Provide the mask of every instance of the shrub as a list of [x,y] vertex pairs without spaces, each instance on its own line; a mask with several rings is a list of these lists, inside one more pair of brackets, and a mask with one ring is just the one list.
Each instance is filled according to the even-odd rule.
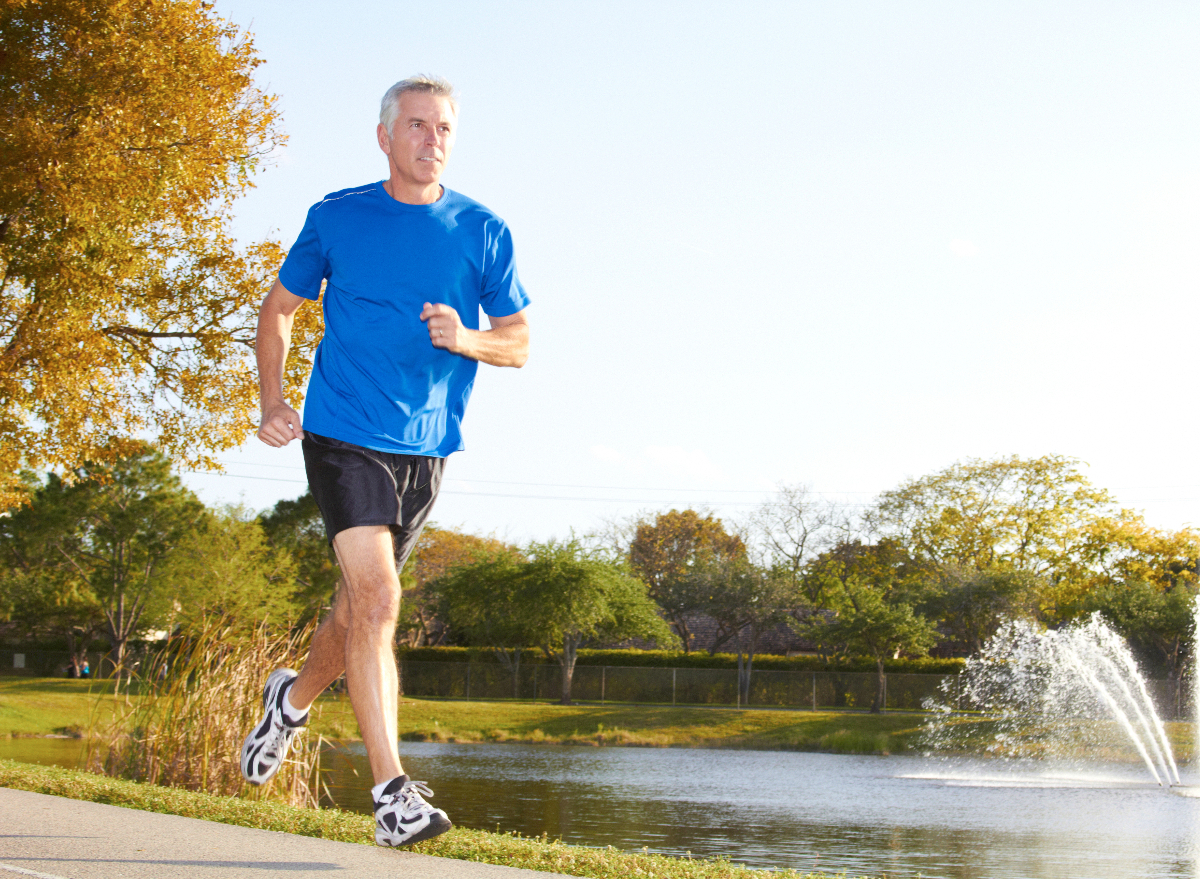
[[300,735],[293,742],[290,755],[273,781],[258,789],[244,782],[239,763],[242,741],[262,715],[262,688],[269,673],[278,667],[294,665],[306,654],[314,627],[295,632],[272,633],[263,623],[249,632],[222,618],[209,618],[199,621],[189,636],[174,636],[142,666],[144,676],[131,684],[141,696],[115,702],[114,713],[106,724],[93,717],[86,758],[87,769],[111,776],[227,796],[280,800],[296,806],[316,806],[319,798],[318,757],[324,740]]

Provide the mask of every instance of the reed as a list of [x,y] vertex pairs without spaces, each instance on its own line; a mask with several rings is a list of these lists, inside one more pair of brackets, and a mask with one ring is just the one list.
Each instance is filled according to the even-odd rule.
[[147,660],[118,693],[108,717],[93,716],[85,759],[87,769],[109,776],[225,796],[277,800],[295,806],[318,806],[321,796],[319,753],[328,743],[320,736],[302,733],[294,741],[288,758],[275,778],[259,789],[244,782],[239,763],[242,740],[262,716],[262,688],[269,673],[276,668],[298,665],[307,651],[314,627],[280,632],[261,624],[250,630],[222,618],[205,618],[186,633],[173,637]]

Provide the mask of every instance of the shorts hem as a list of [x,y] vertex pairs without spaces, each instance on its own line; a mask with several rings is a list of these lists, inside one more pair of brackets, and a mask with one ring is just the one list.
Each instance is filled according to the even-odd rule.
[[328,537],[331,546],[334,538],[338,534],[346,530],[357,527],[369,527],[377,525],[382,525],[393,529],[401,527],[399,523],[392,519],[391,520],[373,521],[363,521],[345,525],[340,527]]

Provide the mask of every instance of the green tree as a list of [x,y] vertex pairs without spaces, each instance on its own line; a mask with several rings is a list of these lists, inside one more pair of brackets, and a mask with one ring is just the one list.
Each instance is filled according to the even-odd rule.
[[51,473],[43,484],[27,473],[27,495],[35,499],[33,503],[0,517],[0,616],[24,637],[63,637],[76,670],[80,668],[92,640],[104,624],[102,607],[85,572],[77,567],[63,551],[63,538],[69,536],[73,523],[70,506],[64,503],[61,480]]
[[1041,579],[1031,573],[1001,568],[979,569],[951,564],[944,565],[929,577],[930,590],[927,599],[917,607],[929,617],[940,621],[945,635],[961,644],[967,653],[978,653],[1004,620],[1036,617],[1037,599],[1044,589]]
[[956,565],[982,571],[1003,568],[1051,577],[1061,577],[1071,566],[1091,524],[1112,509],[1112,498],[1105,491],[1093,487],[1079,470],[1077,460],[1056,454],[1034,459],[1013,456],[991,460],[968,459],[932,475],[909,481],[879,497],[868,518],[885,535],[900,540],[916,558],[937,565]]
[[[194,465],[217,466],[209,453],[238,445],[253,429],[257,395],[252,351],[256,311],[282,258],[280,246],[268,240],[239,251],[228,229],[233,204],[269,153],[283,142],[275,99],[254,86],[253,71],[260,62],[249,36],[216,15],[204,0],[11,0],[0,6],[0,277],[0,507],[22,498],[17,472],[22,466],[70,472],[88,462],[115,463],[148,437],[171,456]],[[286,382],[290,398],[297,403],[320,325],[319,309],[301,311]]]
[[[484,562],[521,559],[520,550],[494,538],[468,534],[456,529],[444,529],[431,524],[426,526],[402,573],[403,591],[400,622],[396,635],[412,646],[441,643],[446,633],[443,598],[433,584],[454,570]],[[507,664],[513,659],[512,651],[497,650],[498,657]],[[490,602],[485,598],[480,598],[484,607]]]
[[895,541],[885,540],[869,546],[857,541],[843,543],[822,555],[807,571],[808,589],[819,596],[826,611],[815,613],[797,627],[799,631],[831,652],[871,656],[877,664],[877,688],[871,711],[877,714],[884,709],[886,696],[885,660],[901,654],[925,655],[940,638],[935,623],[916,611],[914,607],[921,599],[923,576],[914,566],[905,548]]
[[167,618],[174,607],[165,568],[168,557],[207,516],[204,507],[178,480],[165,456],[144,443],[139,450],[112,463],[77,468],[71,485],[53,476],[35,496],[29,510],[35,516],[41,509],[53,509],[58,523],[57,548],[66,562],[86,581],[101,605],[114,668],[122,669],[128,642],[139,632]]
[[488,648],[512,675],[514,699],[519,695],[521,649],[536,646],[536,635],[529,626],[529,621],[519,614],[525,561],[522,555],[504,552],[491,557],[475,556],[473,561],[449,566],[427,586],[436,617],[445,622],[447,629],[459,643]]
[[710,515],[702,516],[695,510],[688,509],[658,514],[653,522],[644,520],[637,523],[634,537],[630,544],[629,559],[632,571],[648,585],[650,596],[660,607],[682,642],[685,652],[689,650],[693,636],[689,628],[689,616],[702,609],[706,599],[702,591],[697,591],[697,580],[688,574],[701,558],[719,561],[739,559],[746,557],[746,548],[740,536],[728,533],[721,521]]
[[263,533],[270,546],[287,554],[294,565],[295,588],[294,599],[299,608],[301,618],[307,620],[316,618],[331,605],[340,577],[335,555],[326,536],[323,520],[311,490],[307,490],[302,496],[294,500],[279,500],[273,509],[260,515],[259,522]]
[[702,608],[717,624],[717,635],[708,651],[713,654],[728,643],[733,643],[737,655],[739,703],[744,705],[749,703],[753,662],[762,636],[782,624],[792,621],[792,613],[801,600],[800,586],[789,566],[783,565],[773,569],[764,569],[754,565],[745,556],[732,559],[703,554],[690,569],[689,578],[696,593],[702,596]]
[[576,540],[530,544],[523,562],[504,558],[458,569],[439,583],[451,624],[467,638],[490,647],[537,647],[559,664],[562,672],[561,704],[569,704],[578,649],[590,643],[624,641],[635,637],[667,645],[676,641],[668,625],[659,617],[657,605],[648,597],[646,585],[620,566],[585,551]]
[[1076,589],[1056,607],[1057,622],[1100,611],[1143,657],[1160,667],[1179,695],[1188,647],[1194,643],[1194,599],[1199,589],[1197,565],[1200,560],[1200,534],[1188,527],[1175,532],[1152,528],[1137,514],[1126,511],[1093,523],[1081,554],[1087,563],[1086,575],[1079,578]]
[[1131,582],[1105,584],[1090,592],[1083,601],[1081,609],[1085,612],[1099,611],[1138,653],[1160,667],[1172,686],[1177,709],[1181,706],[1186,654],[1194,650],[1197,637],[1194,614],[1197,590],[1194,582],[1181,583],[1166,590],[1151,582],[1136,580]]
[[296,565],[287,551],[269,545],[260,522],[243,507],[230,506],[205,516],[184,534],[163,562],[159,579],[170,585],[175,620],[184,627],[198,631],[212,617],[224,618],[247,631],[266,620],[276,623],[295,621],[301,609],[296,599]]

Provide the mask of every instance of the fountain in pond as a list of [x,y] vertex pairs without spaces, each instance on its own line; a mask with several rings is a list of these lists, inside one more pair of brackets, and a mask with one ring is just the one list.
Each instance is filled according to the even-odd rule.
[[[1004,759],[1047,758],[1062,761],[1091,761],[1132,747],[1159,785],[1179,785],[1180,776],[1165,729],[1147,690],[1145,680],[1127,645],[1097,613],[1086,621],[1055,631],[1040,631],[1028,622],[1004,623],[979,655],[968,660],[964,672],[944,685],[942,704],[927,704],[938,713],[927,727],[927,742],[933,751],[983,751]],[[981,724],[977,716],[954,715],[955,710],[978,711],[986,720]],[[1195,611],[1200,625],[1200,600]],[[1114,736],[1114,720],[1120,735]]]

